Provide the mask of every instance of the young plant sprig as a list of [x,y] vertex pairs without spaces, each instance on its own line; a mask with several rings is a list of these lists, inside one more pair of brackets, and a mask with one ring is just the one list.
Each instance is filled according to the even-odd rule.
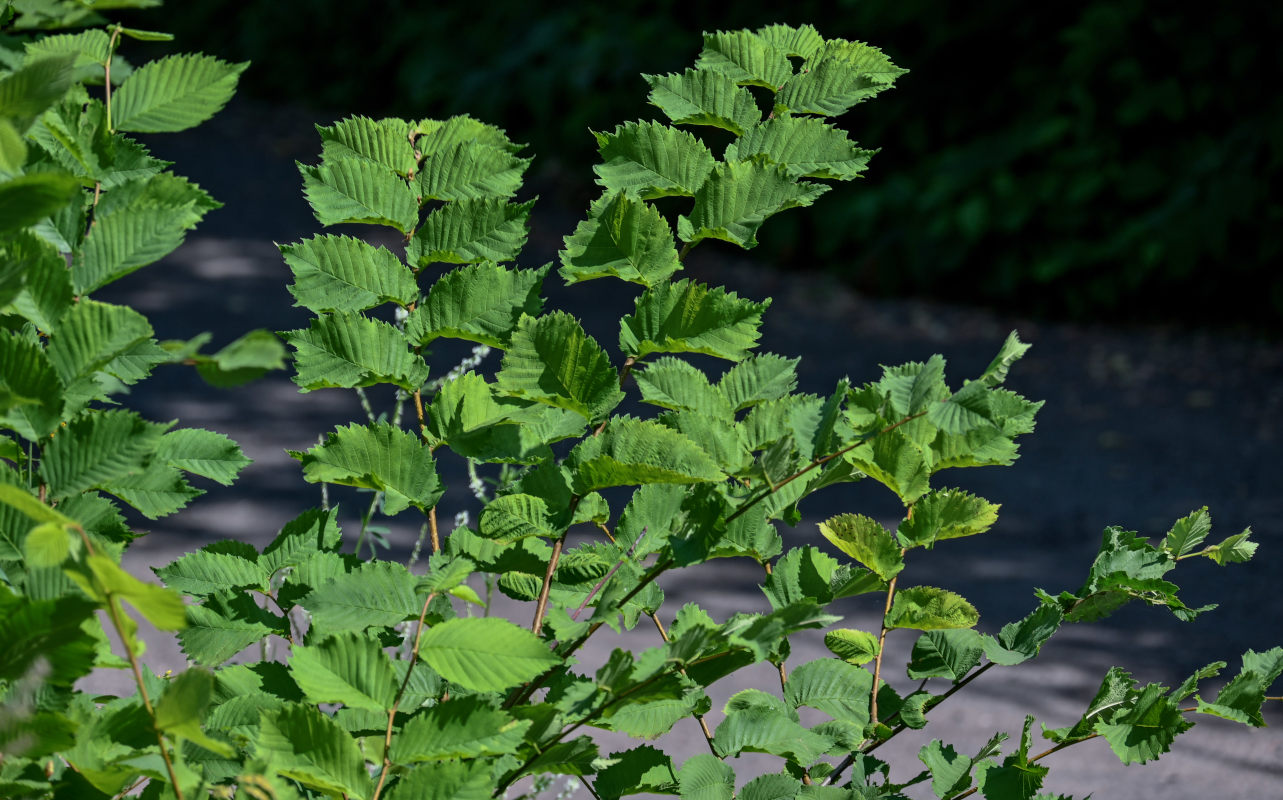
[[[798,359],[755,352],[766,302],[676,276],[695,245],[712,238],[750,249],[767,217],[814,202],[833,182],[857,178],[872,157],[829,120],[890,86],[903,71],[868,44],[824,39],[813,27],[708,33],[693,69],[648,78],[651,102],[667,117],[597,133],[601,195],[564,243],[558,273],[569,284],[613,277],[636,294],[634,310],[620,320],[617,347],[603,347],[565,310],[545,311],[540,290],[552,267],[516,268],[533,202],[514,201],[529,161],[503,131],[465,116],[445,120],[347,119],[320,128],[320,163],[299,166],[307,199],[321,224],[367,224],[395,229],[404,246],[382,248],[348,235],[323,234],[281,248],[297,303],[315,313],[306,328],[285,332],[300,390],[347,389],[359,393],[367,419],[340,427],[295,456],[307,481],[373,492],[352,554],[328,503],[297,516],[263,550],[232,540],[203,547],[156,571],[169,589],[134,581],[98,551],[92,511],[17,478],[0,485],[0,531],[24,534],[17,557],[3,557],[2,631],[32,657],[0,655],[0,689],[27,705],[0,734],[0,787],[23,796],[122,796],[147,782],[144,796],[477,800],[504,795],[522,780],[569,775],[598,799],[653,792],[696,800],[810,797],[897,798],[922,783],[937,797],[1032,798],[1041,786],[1048,754],[1102,737],[1125,764],[1157,758],[1200,712],[1262,726],[1261,706],[1283,667],[1283,648],[1244,655],[1242,672],[1212,700],[1181,705],[1225,665],[1216,661],[1172,691],[1114,669],[1075,725],[1042,731],[1054,747],[1030,756],[1032,716],[1015,751],[1003,756],[999,733],[972,757],[937,739],[918,753],[925,770],[884,762],[872,753],[903,730],[925,728],[933,709],[989,670],[1030,660],[1063,623],[1095,620],[1136,599],[1190,620],[1207,609],[1185,607],[1166,576],[1179,560],[1202,555],[1222,564],[1250,559],[1255,547],[1244,532],[1211,546],[1205,509],[1179,521],[1159,544],[1112,527],[1078,592],[1038,593],[1032,614],[987,635],[969,601],[940,587],[908,585],[904,568],[916,549],[991,529],[998,506],[935,481],[946,468],[1011,464],[1040,406],[1003,387],[1007,372],[1029,347],[1011,333],[988,368],[956,389],[946,383],[943,357],[886,369],[879,380],[820,396],[796,392]],[[107,665],[92,624],[94,607],[118,611],[117,594],[174,629],[192,666],[170,679],[134,667],[140,696],[103,702],[72,691],[62,664]],[[694,602],[666,614],[660,576],[722,558],[749,558],[763,568],[763,609],[718,620]],[[905,510],[894,532],[863,514],[841,514],[818,526],[841,559],[811,544],[786,549],[776,523],[800,524],[800,504],[820,489],[867,478],[887,486]],[[361,552],[375,515],[412,512],[427,530],[427,572]],[[438,460],[466,466],[482,508],[475,522],[440,531]],[[710,751],[678,759],[647,744],[601,754],[589,727],[654,740],[690,716]],[[707,687],[761,661],[774,665],[780,685],[739,691],[715,714]],[[654,647],[596,655],[584,646],[604,627],[628,631],[642,621],[657,628]],[[902,695],[888,679],[884,642],[897,629],[917,632],[906,675],[921,685]],[[878,632],[837,627],[832,602],[865,594],[884,611]],[[476,346],[470,362],[430,382],[428,359],[440,339]],[[496,615],[468,581],[475,575],[531,609],[519,624]],[[789,664],[791,635],[820,629],[833,656]],[[739,777],[728,759],[750,751],[780,758],[775,774]],[[280,661],[251,659],[256,645],[275,635],[289,644]],[[368,387],[395,388],[398,406],[381,414]],[[685,213],[666,219],[653,200],[684,197]],[[695,132],[711,127],[730,142],[717,153]],[[700,369],[691,354],[729,362],[720,375]],[[18,477],[31,463],[12,447],[2,452]],[[70,433],[43,431],[36,444],[53,451]],[[478,370],[487,348],[503,352],[497,371]],[[55,700],[39,693],[41,681],[64,687]],[[618,413],[629,396],[649,412]],[[828,718],[804,725],[802,706]]]

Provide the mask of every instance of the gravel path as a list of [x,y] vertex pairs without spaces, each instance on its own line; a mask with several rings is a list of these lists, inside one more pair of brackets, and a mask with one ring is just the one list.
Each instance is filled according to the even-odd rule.
[[[1188,626],[1156,609],[1131,608],[1098,625],[1066,627],[1035,662],[986,676],[933,713],[929,734],[972,752],[997,729],[1016,734],[1026,712],[1053,727],[1072,723],[1110,665],[1124,666],[1142,681],[1176,682],[1206,662],[1223,658],[1235,672],[1239,653],[1283,644],[1283,606],[1275,599],[1283,513],[1277,457],[1283,401],[1283,346],[1175,329],[1045,324],[923,302],[868,300],[821,276],[779,273],[712,244],[692,252],[689,273],[757,299],[773,296],[760,349],[802,357],[801,389],[826,393],[843,374],[860,383],[878,377],[878,365],[944,354],[953,384],[982,370],[1012,327],[1035,347],[1012,371],[1009,387],[1047,403],[1015,467],[956,471],[949,481],[1003,505],[999,525],[988,535],[955,541],[913,559],[912,579],[960,591],[981,610],[981,628],[990,632],[1033,608],[1032,588],[1073,589],[1081,583],[1106,525],[1117,524],[1156,537],[1193,508],[1210,506],[1220,537],[1253,525],[1261,546],[1257,562],[1225,569],[1195,563],[1175,574],[1189,605],[1220,602],[1221,608]],[[117,284],[104,298],[130,302],[150,317],[161,339],[214,331],[216,347],[254,326],[282,330],[307,324],[284,287],[289,275],[274,246],[315,233],[291,159],[310,160],[319,148],[304,115],[239,105],[190,135],[157,137],[152,149],[225,203],[174,256]],[[127,400],[148,417],[225,432],[256,460],[233,489],[216,488],[173,519],[139,525],[154,532],[134,545],[125,562],[139,574],[227,534],[264,544],[281,524],[320,499],[283,450],[309,448],[320,432],[362,415],[350,392],[324,391],[301,395],[283,373],[232,392],[210,389],[188,370],[167,370]],[[1091,742],[1056,755],[1046,790],[1106,800],[1283,797],[1283,736],[1204,718],[1155,766],[1123,768],[1103,742]],[[672,609],[695,599],[717,617],[766,605],[745,565],[724,561],[695,580],[678,571],[664,584]],[[785,535],[787,544],[822,543],[814,524],[837,512],[860,511],[890,522],[897,514],[884,489],[860,483],[821,495],[804,505],[805,520]],[[587,330],[609,344],[631,299],[602,295],[615,287],[601,280],[570,288],[549,285],[551,302],[582,316]],[[577,218],[553,203],[537,210],[528,263],[549,262]],[[770,668],[750,670],[715,688],[715,710],[726,696],[750,685],[779,686]],[[898,778],[917,770],[916,750],[927,740],[905,734],[880,753],[902,764]],[[866,596],[839,608],[849,626],[877,629],[877,604]],[[683,757],[705,747],[693,723],[682,723],[662,746]],[[156,637],[147,659],[157,670],[183,665],[173,643]],[[458,474],[447,473],[446,518],[469,500]],[[791,663],[825,655],[818,637],[800,638]],[[407,552],[417,531],[393,526],[391,536],[396,551]],[[590,664],[619,643],[602,634],[584,661]],[[888,655],[907,654],[912,636],[891,636]],[[637,646],[653,646],[654,633],[640,628],[625,639]],[[771,759],[745,757],[745,770],[769,769]],[[349,502],[344,527],[355,529],[356,505]],[[912,686],[902,673],[889,675],[901,690]],[[1283,723],[1278,706],[1266,719]]]

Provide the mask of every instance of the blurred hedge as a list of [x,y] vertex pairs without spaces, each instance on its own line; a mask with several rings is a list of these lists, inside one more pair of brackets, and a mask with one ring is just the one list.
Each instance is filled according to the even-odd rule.
[[861,145],[882,148],[866,181],[841,187],[804,215],[783,215],[762,237],[766,256],[791,267],[833,269],[865,291],[921,294],[1014,307],[1030,312],[1114,320],[1154,319],[1273,328],[1283,305],[1283,201],[1276,190],[1283,161],[1283,47],[1283,4],[1241,3],[1212,8],[1134,0],[1098,0],[1076,4],[1034,4],[1005,0],[965,4],[922,0],[765,3],[645,0],[533,8],[527,2],[430,3],[390,0],[367,6],[334,0],[281,1],[189,0],[145,15],[149,24],[178,32],[181,45],[255,62],[244,85],[258,96],[371,115],[436,116],[466,112],[503,125],[547,164],[551,155],[579,170],[596,159],[588,128],[606,129],[625,119],[654,116],[638,73],[681,70],[694,60],[702,30],[754,27],[771,22],[814,23],[825,35],[870,40],[912,71],[891,91],[843,119]]

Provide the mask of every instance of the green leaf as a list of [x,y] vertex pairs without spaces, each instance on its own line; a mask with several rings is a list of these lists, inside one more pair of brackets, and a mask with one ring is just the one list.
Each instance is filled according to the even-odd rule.
[[914,503],[912,515],[901,523],[897,531],[897,540],[905,547],[932,547],[936,541],[980,534],[988,530],[997,520],[997,513],[1000,506],[960,490],[943,489],[929,492]]
[[223,547],[217,543],[185,555],[166,566],[152,571],[168,586],[189,595],[206,596],[237,588],[249,588],[266,591],[269,575],[256,561],[241,554],[222,552]]
[[420,640],[420,654],[425,662],[449,681],[479,692],[501,691],[533,679],[562,661],[532,634],[501,618],[457,618],[434,626],[423,634]]
[[683,74],[655,75],[642,75],[651,87],[648,97],[649,102],[658,107],[676,124],[706,125],[725,129],[738,136],[743,134],[760,120],[761,114],[752,95],[730,78],[720,73],[706,70],[687,69]]
[[528,236],[528,219],[534,200],[519,204],[509,203],[502,199],[489,198],[450,203],[431,212],[407,245],[407,259],[412,265],[421,267],[440,262],[460,264],[488,261],[499,262],[515,260]]
[[594,133],[603,163],[593,167],[598,176],[597,183],[606,188],[608,193],[621,192],[645,200],[668,196],[693,196],[717,163],[710,150],[691,133],[656,122],[623,123],[611,133]]
[[792,670],[784,686],[784,697],[791,707],[807,706],[819,710],[835,719],[850,721],[862,727],[868,724],[873,677],[868,670],[839,659],[819,659],[801,665]]
[[519,158],[508,151],[471,142],[462,142],[452,148],[439,150],[428,155],[423,161],[415,178],[415,185],[423,200],[455,201],[499,198],[504,199],[512,196],[520,189],[523,174],[533,160]]
[[398,682],[390,661],[380,644],[364,632],[347,631],[329,635],[312,645],[293,647],[289,667],[291,675],[308,700],[317,703],[341,703],[348,707],[386,713],[396,698]]
[[984,384],[974,380],[941,402],[933,404],[928,411],[927,420],[946,433],[955,435],[964,434],[994,424],[991,402],[991,394]]
[[824,45],[824,39],[813,26],[808,24],[796,27],[782,24],[773,24],[761,28],[756,31],[759,38],[768,45],[782,52],[787,56],[808,59]]
[[424,156],[451,149],[460,142],[474,141],[478,144],[511,152],[517,152],[526,146],[513,143],[502,129],[479,121],[465,114],[451,117],[443,121],[427,119],[418,122],[413,128],[418,137],[415,141],[416,146]]
[[719,163],[695,194],[695,204],[689,216],[679,216],[677,229],[678,237],[691,245],[707,238],[720,239],[747,249],[757,246],[756,234],[766,218],[788,209],[809,206],[821,195],[828,191],[828,186],[800,182],[791,176],[786,167],[768,162],[764,159]]
[[566,465],[573,472],[575,493],[582,495],[610,486],[650,484],[654,483],[687,484],[722,481],[726,477],[708,454],[680,433],[655,422],[622,417],[612,419],[601,434],[584,440],[573,449],[567,458]]
[[522,315],[536,316],[542,307],[541,288],[549,266],[528,270],[510,269],[491,263],[482,263],[452,270],[439,278],[429,291],[427,298],[410,315],[405,324],[406,337],[417,346],[426,346],[439,337],[457,338],[506,349]]
[[393,786],[387,797],[391,800],[488,800],[497,791],[489,762],[475,760],[474,762],[429,764],[415,768],[404,774]]
[[25,48],[27,61],[32,62],[45,58],[72,53],[77,56],[75,64],[78,68],[93,65],[100,65],[109,58],[110,36],[104,31],[97,28],[74,33],[51,35],[26,43]]
[[711,754],[699,754],[686,760],[677,773],[681,800],[733,800],[735,773],[732,767]]
[[12,173],[20,173],[27,160],[28,152],[26,144],[22,136],[9,119],[0,119],[0,170]]
[[1044,603],[1023,619],[1003,626],[997,638],[987,635],[983,635],[985,655],[994,662],[1007,667],[1034,658],[1039,652],[1041,647],[1059,628],[1065,616],[1060,608],[1054,604]]
[[747,752],[766,753],[783,757],[802,765],[809,765],[832,746],[831,740],[809,730],[781,712],[761,707],[754,707],[748,709],[728,712],[725,719],[718,725],[714,735],[714,745],[720,756],[727,757]]
[[312,318],[308,329],[279,332],[284,340],[295,349],[296,382],[304,392],[325,388],[349,388],[391,383],[411,392],[418,391],[427,380],[429,370],[422,357],[411,351],[406,337],[391,324],[352,313],[337,313]]
[[368,798],[373,790],[373,782],[366,770],[365,760],[355,740],[332,719],[311,705],[288,702],[283,708],[263,711],[255,746],[259,752],[271,754],[272,769],[279,774],[326,793],[338,793],[355,798]]
[[53,172],[43,172],[19,176],[0,183],[0,233],[6,233],[32,225],[74,201],[83,192],[80,180],[68,174]]
[[721,391],[710,384],[703,371],[685,361],[675,358],[661,358],[632,373],[641,391],[643,402],[674,410],[701,410],[725,420],[734,414]]
[[1208,536],[1211,530],[1211,518],[1206,506],[1176,521],[1159,546],[1164,550],[1177,558],[1184,556],[1196,550]]
[[977,380],[991,387],[996,387],[1004,382],[1012,364],[1021,358],[1027,352],[1031,345],[1021,341],[1017,331],[1013,330],[1008,336],[997,355]]
[[1124,764],[1145,763],[1168,751],[1175,737],[1193,726],[1182,714],[1179,704],[1165,694],[1165,688],[1157,684],[1150,684],[1141,692],[1129,691],[1126,702],[1117,713],[1095,723],[1095,731],[1105,738],[1114,752]]
[[40,474],[48,487],[50,498],[57,500],[122,479],[133,472],[140,471],[146,459],[151,456],[169,425],[146,422],[134,412],[115,410],[79,417],[62,430],[46,448],[40,466]]
[[770,119],[751,130],[733,144],[733,152],[728,152],[728,160],[748,161],[755,156],[763,156],[771,163],[784,166],[790,177],[839,180],[853,180],[867,170],[869,161],[879,151],[862,149],[848,139],[846,132],[824,121],[808,117],[784,117]]
[[410,126],[402,119],[385,119],[376,121],[364,116],[354,116],[339,121],[330,126],[315,126],[323,145],[323,161],[336,161],[348,158],[364,159],[393,171],[402,176],[406,176],[415,170],[417,163],[410,137]]
[[20,133],[25,132],[34,120],[65,95],[75,79],[74,67],[78,57],[78,53],[66,53],[31,61],[22,67],[0,78],[0,117],[9,118]]
[[274,574],[283,567],[300,565],[316,552],[337,550],[341,538],[341,532],[336,521],[336,510],[312,509],[304,512],[286,524],[272,541],[263,550],[259,562],[269,574]]
[[[174,38],[173,34],[126,27],[122,26],[116,27],[122,35],[141,41],[161,42],[166,41],[172,41]],[[137,4],[140,6],[146,4],[147,0],[142,0]]]
[[792,112],[833,116],[843,114],[853,106],[891,87],[895,79],[907,72],[893,64],[879,49],[863,43],[835,39],[828,42],[808,58],[800,70],[783,85],[776,97],[776,104]]
[[622,401],[624,394],[618,387],[619,378],[608,357],[596,341],[587,335],[576,319],[559,311],[538,318],[523,316],[519,321],[496,378],[496,386],[502,393],[579,413],[591,423],[598,422]]
[[316,166],[297,165],[304,180],[304,192],[318,221],[324,225],[359,223],[391,226],[405,235],[414,230],[418,220],[418,205],[411,189],[392,171],[366,160],[354,158],[328,161]]
[[605,721],[610,729],[637,738],[654,739],[668,733],[676,723],[695,714],[701,714],[707,710],[710,701],[701,689],[689,690],[680,697],[671,697],[614,707],[607,712]]
[[549,457],[547,445],[565,438],[582,435],[585,424],[584,418],[575,412],[539,405],[530,405],[507,398],[496,398],[484,379],[471,371],[444,384],[434,397],[427,411],[427,436],[433,443],[446,442],[457,454],[486,461],[529,463]]
[[7,587],[0,587],[0,633],[6,646],[0,650],[0,680],[18,682],[42,662],[47,671],[44,680],[56,686],[70,686],[78,679],[92,670],[96,660],[94,637],[87,632],[85,623],[93,618],[96,606],[81,597],[67,596],[51,599],[38,600],[13,594]]
[[599,771],[594,779],[594,789],[603,800],[616,800],[625,795],[647,793],[676,794],[678,789],[678,779],[670,756],[648,745],[642,745],[630,750],[612,753],[606,760],[611,764]]
[[515,753],[523,742],[523,737],[532,724],[532,720],[516,720],[510,714],[495,707],[483,699],[475,696],[445,700],[417,715],[408,722],[394,739],[389,756],[394,764],[411,764],[419,762],[485,757]]
[[117,130],[149,133],[182,131],[206,121],[221,109],[233,94],[240,74],[248,67],[248,63],[232,64],[201,54],[170,55],[146,63],[123,82],[113,95],[114,126]]
[[1258,548],[1258,544],[1249,540],[1252,529],[1248,528],[1242,532],[1228,537],[1221,542],[1207,549],[1207,556],[1221,567],[1231,563],[1242,563],[1251,560]]
[[756,346],[762,315],[770,301],[760,303],[744,300],[720,287],[714,288],[686,279],[670,283],[662,283],[648,289],[637,299],[635,312],[621,319],[620,350],[637,360],[653,353],[700,353],[739,362],[746,357],[750,349]]
[[[41,420],[40,429],[32,432],[38,435],[46,435],[57,425],[62,407],[63,385],[42,347],[16,334],[0,333],[0,408],[5,414],[15,407],[34,406],[39,410],[28,416],[27,420]],[[0,425],[11,427],[5,420],[5,416],[0,416]]]
[[184,240],[185,231],[191,226],[171,206],[147,206],[139,208],[127,208],[98,216],[85,239],[83,248],[72,263],[73,288],[76,294],[85,295],[162,258],[175,250]]
[[919,630],[935,630],[973,627],[978,621],[979,615],[975,608],[962,597],[952,592],[934,587],[919,586],[902,589],[895,595],[893,604],[886,617],[886,627],[891,628],[909,628]]
[[900,547],[888,531],[871,518],[856,514],[842,514],[819,524],[820,533],[841,551],[870,569],[885,581],[890,581],[905,567]]
[[279,247],[284,259],[294,275],[294,283],[288,287],[298,304],[315,312],[353,312],[365,310],[391,301],[405,308],[418,299],[418,288],[413,275],[390,251],[347,236],[319,235],[293,245]]
[[222,434],[202,429],[184,428],[167,433],[159,441],[155,454],[155,458],[171,466],[209,479],[226,486],[231,485],[237,474],[252,461],[244,456],[238,444]]
[[985,798],[1000,800],[1022,798],[1033,798],[1050,768],[1032,764],[1028,757],[1031,740],[1030,730],[1035,717],[1031,715],[1026,717],[1022,732],[1021,742],[1018,750],[1004,759],[1001,766],[989,760],[976,764],[976,777],[977,785]]
[[[1198,711],[1256,727],[1265,727],[1262,709],[1266,694],[1283,671],[1283,647],[1276,647],[1262,653],[1249,650],[1243,654],[1241,671],[1220,691],[1214,702],[1209,703],[1198,697]],[[1173,702],[1178,701],[1186,690],[1184,684],[1172,697]],[[1186,684],[1206,676],[1206,669],[1189,679]],[[1210,673],[1215,674],[1218,668]]]
[[555,529],[546,504],[542,499],[526,494],[513,494],[496,498],[490,502],[482,512],[479,522],[479,534],[500,544],[508,544],[530,536],[554,537],[560,532]]
[[0,483],[0,502],[15,509],[39,523],[51,523],[76,528],[81,527],[79,523],[43,502],[24,487]]
[[911,362],[895,367],[884,368],[884,375],[877,385],[879,393],[889,396],[892,408],[898,417],[906,417],[919,414],[933,404],[949,396],[949,391],[944,381],[945,360],[940,356],[934,355],[924,363]]
[[349,572],[339,574],[320,584],[298,602],[312,615],[313,623],[318,629],[330,632],[352,630],[364,630],[370,627],[389,627],[406,620],[416,618],[421,611],[422,603],[417,595],[417,578],[403,566],[394,562],[378,561],[362,564]]
[[202,378],[212,386],[223,388],[237,386],[262,376],[266,371],[283,369],[286,355],[285,347],[277,336],[269,331],[260,329],[248,332],[210,356],[206,362],[197,357],[197,369]]
[[103,390],[94,379],[94,373],[100,370],[111,372],[116,368],[112,363],[118,356],[151,339],[153,331],[146,318],[133,309],[82,299],[63,315],[56,331],[51,333],[47,354],[68,390],[68,405],[74,409],[103,394]]
[[845,459],[865,474],[890,488],[908,506],[928,491],[930,470],[925,461],[922,451],[898,428],[878,435],[869,442],[863,444],[846,454]]
[[778,609],[809,599],[821,605],[833,600],[832,579],[838,565],[836,560],[811,545],[794,548],[777,560],[762,588],[773,608]]
[[836,629],[825,634],[824,641],[825,645],[833,654],[847,663],[859,666],[874,660],[879,650],[877,637],[873,633],[852,629]]
[[73,553],[73,542],[72,535],[65,525],[49,522],[38,525],[27,532],[22,547],[24,559],[29,568],[58,567]]
[[931,630],[919,637],[913,648],[907,668],[908,677],[915,680],[936,677],[943,677],[955,682],[960,680],[978,664],[984,648],[981,635],[972,629]]
[[666,280],[681,267],[672,231],[667,222],[654,207],[618,191],[604,195],[592,204],[587,221],[580,222],[571,236],[566,237],[560,256],[562,264],[560,273],[568,284],[603,277],[615,277],[650,287]]
[[444,490],[435,472],[435,463],[429,447],[415,435],[385,423],[373,423],[366,426],[351,425],[342,427],[330,434],[325,443],[304,452],[286,451],[302,462],[305,479],[310,482],[334,483],[385,492],[384,512],[393,516],[411,505],[425,511],[434,505]]
[[48,333],[54,332],[64,314],[71,308],[73,291],[69,272],[63,256],[51,245],[33,235],[25,234],[10,234],[0,244],[4,262],[21,274],[21,279],[15,278],[13,307],[20,315],[34,323],[39,330]]
[[952,745],[943,744],[940,740],[934,740],[919,750],[918,757],[927,767],[932,777],[932,791],[939,798],[952,797],[968,788],[971,784],[970,771],[977,761],[956,752]]
[[801,358],[788,358],[768,353],[757,353],[741,361],[725,373],[719,382],[718,387],[734,411],[755,406],[761,403],[779,399],[786,396],[796,389],[797,383],[796,369]]
[[794,72],[786,54],[776,49],[756,34],[746,30],[731,32],[704,33],[703,47],[696,65],[698,69],[715,71],[726,76],[740,85],[760,86],[775,92]]
[[225,758],[233,758],[237,752],[231,745],[207,735],[201,727],[213,695],[214,675],[205,669],[189,668],[170,681],[155,707],[155,724],[157,729],[179,739],[184,739]]
[[[111,558],[101,555],[89,555],[85,561],[93,580],[92,591],[100,596],[108,594],[127,600],[154,626],[160,630],[173,631],[180,630],[186,626],[185,607],[180,594],[157,585],[142,582],[125,571]],[[77,573],[68,572],[84,588],[89,589],[84,578]]]
[[283,632],[275,618],[257,606],[248,593],[223,591],[210,597],[203,605],[186,607],[187,627],[177,634],[183,651],[192,662],[208,666],[218,666],[237,654],[270,634]]
[[1223,661],[1215,661],[1201,668],[1185,679],[1180,686],[1171,693],[1172,699],[1179,702],[1197,691],[1200,682],[1208,678],[1217,676],[1227,664]]

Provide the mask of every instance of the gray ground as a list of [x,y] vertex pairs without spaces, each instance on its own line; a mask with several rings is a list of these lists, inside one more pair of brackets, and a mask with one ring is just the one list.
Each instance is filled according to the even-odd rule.
[[[1174,574],[1190,606],[1219,601],[1222,607],[1189,626],[1156,609],[1130,609],[1102,624],[1065,627],[1035,663],[988,674],[934,712],[927,733],[972,752],[997,729],[1017,734],[1026,712],[1053,727],[1072,723],[1111,664],[1129,669],[1139,680],[1172,683],[1211,660],[1224,659],[1236,670],[1239,653],[1283,644],[1283,606],[1274,594],[1283,514],[1277,459],[1283,389],[1283,346],[1165,328],[1051,325],[921,302],[870,301],[823,277],[776,272],[713,243],[692,252],[689,273],[754,298],[773,297],[761,349],[802,358],[802,389],[827,392],[843,374],[860,383],[878,376],[878,366],[943,353],[954,384],[982,370],[1012,327],[1035,346],[1013,370],[1008,385],[1031,398],[1048,400],[1014,467],[958,471],[951,481],[1004,506],[995,531],[915,556],[909,574],[917,582],[946,586],[973,600],[982,613],[981,629],[992,631],[1033,608],[1032,588],[1075,589],[1081,583],[1106,525],[1115,524],[1160,537],[1173,520],[1205,504],[1211,508],[1219,536],[1253,525],[1261,546],[1257,562],[1225,568],[1193,563]],[[236,105],[195,134],[155,138],[153,149],[225,203],[172,258],[120,282],[106,298],[128,301],[150,316],[160,338],[185,338],[210,329],[218,346],[251,328],[291,329],[307,322],[284,288],[289,275],[272,242],[289,243],[319,230],[303,201],[292,159],[312,160],[319,147],[305,115]],[[184,369],[164,372],[128,401],[151,418],[218,430],[235,438],[255,461],[233,489],[216,488],[173,519],[140,525],[154,532],[134,545],[125,562],[139,574],[225,535],[264,544],[287,519],[320,500],[284,450],[309,448],[322,431],[362,415],[350,391],[299,393],[283,372],[236,391],[210,389]],[[1089,742],[1054,756],[1046,790],[1107,800],[1283,797],[1283,739],[1275,728],[1256,732],[1206,717],[1158,764],[1125,769],[1102,742]],[[690,574],[676,572],[663,584],[673,608],[696,599],[716,617],[767,605],[754,584],[759,574],[729,560]],[[822,543],[814,524],[834,513],[859,510],[892,522],[896,509],[877,487],[860,484],[823,494],[804,506],[805,520],[785,536],[789,544]],[[565,289],[549,281],[553,302],[582,315],[587,329],[610,347],[619,316],[632,304],[604,280]],[[536,211],[529,264],[548,262],[582,209],[559,209],[555,198]],[[911,776],[924,737],[906,734],[879,753],[900,763],[896,778]],[[717,685],[716,702],[749,685],[778,689],[778,676],[761,667]],[[694,723],[681,723],[663,746],[682,758],[705,749]],[[851,627],[877,628],[877,601],[859,597],[840,609]],[[157,670],[183,665],[174,644],[158,638],[147,656]],[[445,474],[454,488],[443,503],[446,518],[469,502],[457,472]],[[826,654],[817,637],[796,642],[793,664]],[[589,648],[588,664],[619,643],[603,630]],[[406,552],[417,531],[393,527],[393,543]],[[654,632],[640,627],[629,639],[636,647],[655,644]],[[890,638],[890,655],[908,653],[908,633]],[[356,529],[356,502],[348,502],[345,528]],[[745,760],[745,770],[768,769],[770,759]],[[903,690],[912,685],[900,671],[888,677]],[[1268,721],[1283,722],[1277,703]]]

